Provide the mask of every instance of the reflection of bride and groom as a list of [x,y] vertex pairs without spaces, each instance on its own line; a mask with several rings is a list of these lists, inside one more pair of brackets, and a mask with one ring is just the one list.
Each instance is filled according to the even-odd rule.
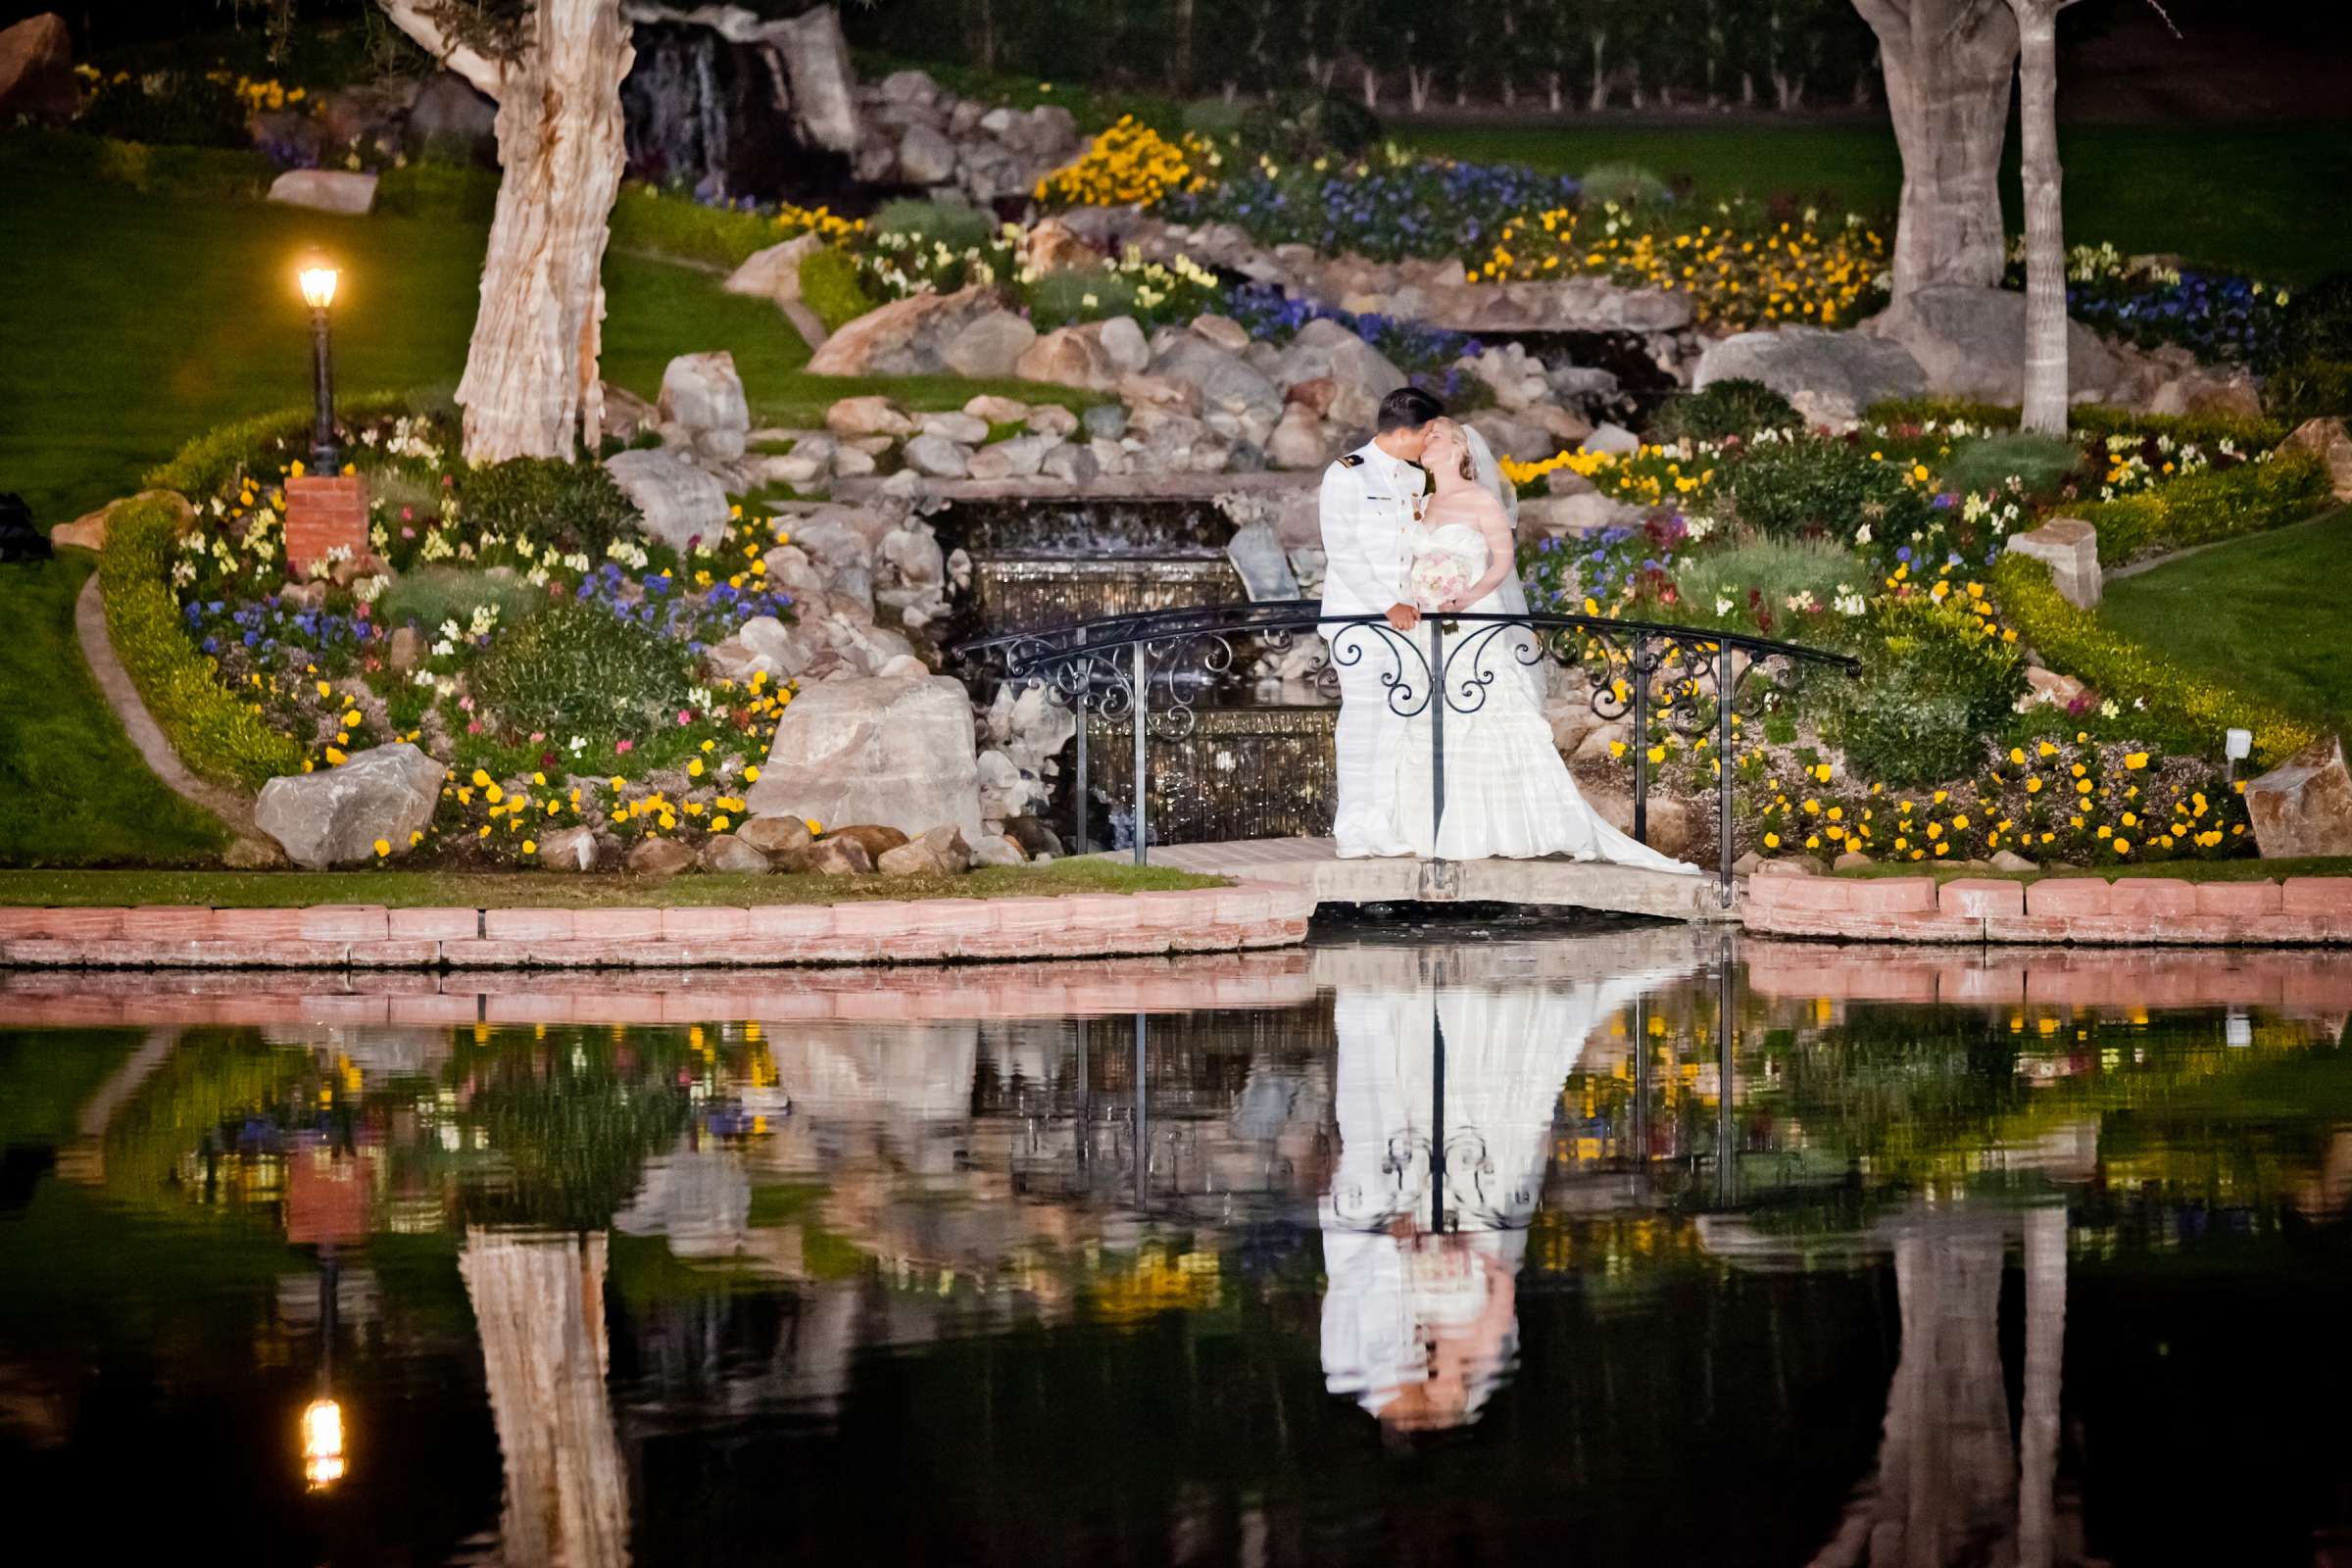
[[1338,1055],[1335,1106],[1342,1149],[1320,1211],[1327,1289],[1320,1329],[1328,1388],[1354,1396],[1392,1432],[1437,1429],[1471,1421],[1511,1371],[1517,1350],[1516,1279],[1551,1152],[1554,1108],[1591,1034],[1664,977],[1641,973],[1609,979],[1524,986],[1341,988],[1333,998]]
[[[1542,709],[1547,662],[1525,630],[1492,630],[1492,623],[1463,622],[1444,670],[1429,670],[1430,620],[1464,613],[1525,615],[1530,608],[1516,569],[1516,497],[1482,436],[1446,417],[1435,397],[1408,386],[1382,401],[1374,440],[1335,462],[1323,480],[1318,509],[1327,561],[1322,610],[1333,616],[1382,616],[1386,622],[1328,628],[1343,694],[1336,738],[1338,807],[1333,833],[1342,858],[1417,856],[1460,859],[1559,856],[1687,874],[1698,869],[1654,852],[1608,824],[1584,801],[1555,749]],[[1435,821],[1430,727],[1444,722],[1445,812]]]

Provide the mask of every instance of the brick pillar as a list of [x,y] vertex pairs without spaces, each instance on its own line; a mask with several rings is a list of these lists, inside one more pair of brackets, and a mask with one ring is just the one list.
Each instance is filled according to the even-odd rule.
[[286,564],[289,577],[299,579],[308,574],[312,562],[324,561],[331,550],[343,547],[354,560],[368,555],[368,502],[365,478],[357,474],[341,475],[304,475],[286,480]]

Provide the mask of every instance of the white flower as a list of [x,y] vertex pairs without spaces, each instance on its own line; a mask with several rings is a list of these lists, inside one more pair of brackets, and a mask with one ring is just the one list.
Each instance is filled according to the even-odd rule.
[[2108,719],[2113,719],[2120,716],[2121,708],[2112,698],[2102,701],[2099,710],[2102,716]]

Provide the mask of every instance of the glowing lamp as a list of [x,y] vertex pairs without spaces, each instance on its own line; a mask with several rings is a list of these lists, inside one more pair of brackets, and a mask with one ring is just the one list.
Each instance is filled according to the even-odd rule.
[[307,305],[314,311],[325,311],[331,307],[339,280],[339,270],[322,260],[314,260],[303,267],[298,274],[301,293]]

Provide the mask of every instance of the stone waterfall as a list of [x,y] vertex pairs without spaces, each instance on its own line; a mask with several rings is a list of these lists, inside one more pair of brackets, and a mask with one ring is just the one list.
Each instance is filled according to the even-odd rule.
[[[1104,615],[1242,602],[1251,597],[1234,561],[1236,519],[1207,496],[956,500],[930,518],[943,543],[969,564],[958,596],[958,637],[983,637],[1060,626]],[[1152,842],[1170,844],[1328,833],[1336,707],[1307,681],[1283,678],[1262,648],[1237,645],[1234,669],[1218,677],[1203,674],[1187,689],[1195,713],[1189,730],[1163,733],[1156,723],[1147,744]],[[1132,844],[1134,730],[1129,722],[1097,716],[1090,723],[1090,839],[1100,846]],[[1050,818],[1060,832],[1073,820],[1074,759],[1065,752]],[[983,697],[986,673],[962,671]]]
[[621,86],[631,176],[689,188],[707,202],[789,199],[808,205],[838,201],[854,187],[850,156],[860,138],[853,73],[835,10],[825,6],[785,21],[767,21],[736,6],[683,8],[631,2],[622,8],[633,26],[637,62]]

